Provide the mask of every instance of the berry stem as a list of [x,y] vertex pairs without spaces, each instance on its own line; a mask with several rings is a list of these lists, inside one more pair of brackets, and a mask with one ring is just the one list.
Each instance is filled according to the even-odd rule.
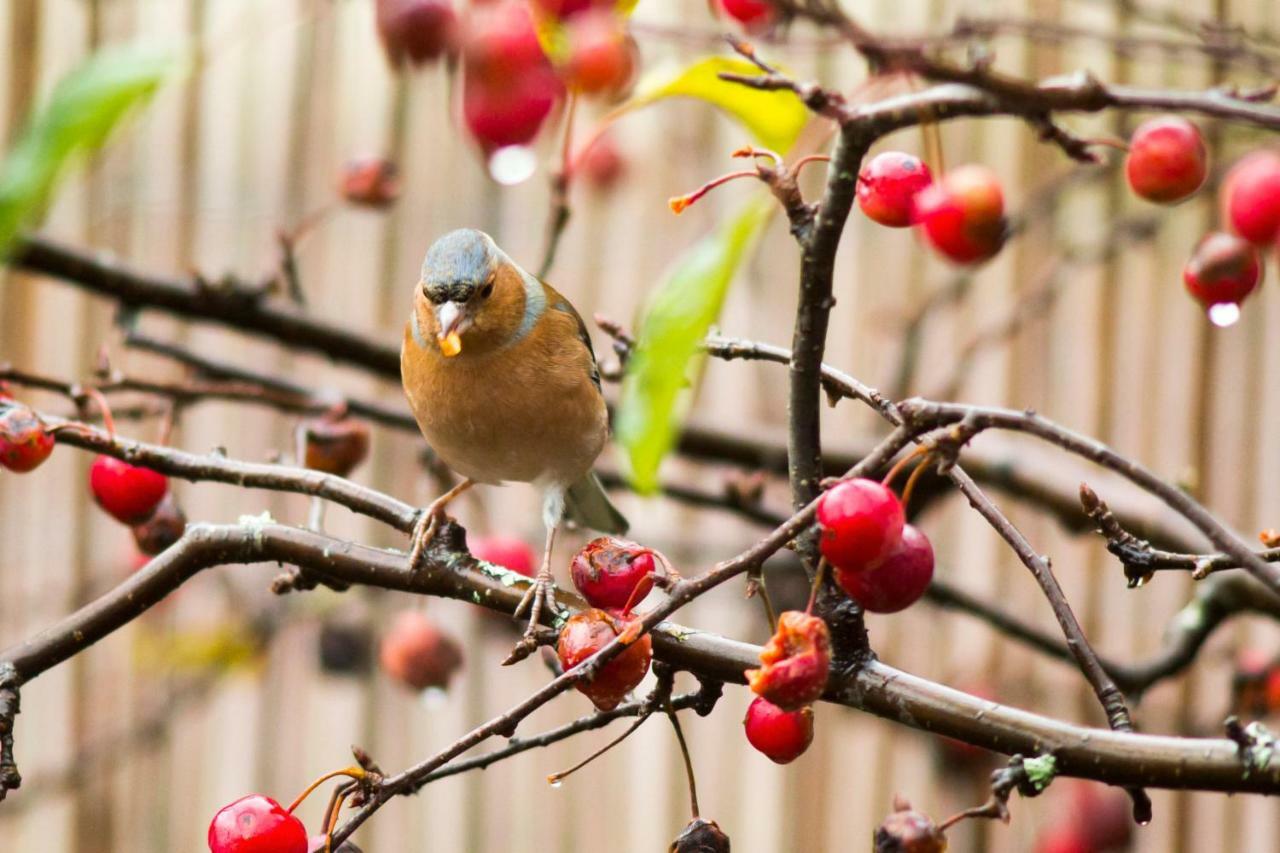
[[326,773],[314,781],[288,806],[287,811],[292,814],[295,810],[314,790],[327,781],[342,776],[358,781],[365,779],[368,775],[367,771],[357,765],[353,765],[348,767]]
[[811,615],[816,603],[817,596],[828,570],[828,563],[825,557],[821,557],[819,561],[814,577],[805,613]]
[[885,487],[892,488],[893,482],[901,471],[915,459],[920,456],[928,452],[924,447],[917,447],[910,453],[909,453],[892,466],[881,482]]
[[776,611],[767,590],[762,572],[758,577],[752,577],[749,582],[752,586],[747,596],[756,595],[760,597],[770,629],[771,633],[777,632],[777,618]]
[[649,718],[650,713],[646,712],[637,719],[624,731],[620,735],[597,750],[578,763],[562,771],[550,774],[546,777],[548,783],[554,785],[560,782],[565,778],[584,767],[619,744],[637,730]]
[[336,829],[341,809],[350,795],[358,788],[358,783],[354,782],[338,786],[331,796],[329,804],[326,810],[324,823],[325,839],[324,853],[332,853],[332,847],[333,835]]
[[700,817],[695,776],[691,758],[682,729],[669,694],[665,698],[665,711],[672,725],[681,751],[689,786],[692,818],[696,819]]
[[806,165],[816,162],[831,162],[831,157],[826,154],[811,154],[798,159],[791,167],[792,175],[798,175],[801,169]]
[[713,179],[690,193],[680,196],[672,197],[668,203],[673,213],[679,214],[712,190],[735,179],[746,178],[758,178],[760,173],[756,170],[752,169],[731,172]]
[[114,421],[109,404],[104,394],[94,386],[85,386],[82,391],[83,395],[91,399],[98,408],[102,416],[104,427],[111,441],[115,441],[116,433]]
[[912,471],[902,491],[901,502],[905,513],[915,486],[920,477],[929,467],[928,453],[926,458]]

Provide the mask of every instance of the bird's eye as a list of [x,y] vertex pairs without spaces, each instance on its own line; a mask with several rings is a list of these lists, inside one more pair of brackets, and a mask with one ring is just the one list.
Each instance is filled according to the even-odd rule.
[[494,287],[494,283],[491,281],[486,283],[481,290],[480,294],[483,299],[489,298],[492,294]]

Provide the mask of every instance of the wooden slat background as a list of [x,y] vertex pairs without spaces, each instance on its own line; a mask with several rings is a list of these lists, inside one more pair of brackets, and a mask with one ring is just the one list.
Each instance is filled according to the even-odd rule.
[[[397,341],[422,251],[442,231],[467,224],[489,229],[515,258],[536,265],[548,206],[545,177],[500,190],[452,125],[447,76],[437,68],[398,83],[387,71],[374,39],[370,0],[3,0],[0,4],[0,139],[12,139],[18,117],[93,46],[138,37],[203,45],[208,61],[159,100],[61,194],[47,221],[51,234],[110,251],[145,269],[263,276],[275,261],[274,232],[331,203],[338,167],[351,156],[393,151],[404,169],[406,195],[390,216],[340,208],[301,247],[302,276],[314,313]],[[202,851],[208,819],[219,805],[254,789],[288,800],[312,777],[348,762],[348,745],[360,743],[391,770],[419,760],[545,681],[541,666],[497,667],[508,637],[462,604],[431,602],[425,607],[467,643],[469,663],[446,699],[418,700],[377,674],[359,681],[320,674],[314,645],[322,619],[383,620],[400,608],[423,606],[394,594],[317,592],[272,603],[269,566],[210,571],[144,619],[24,689],[17,752],[28,786],[0,807],[0,850],[47,853]],[[1208,197],[1165,213],[1155,241],[1129,246],[1108,264],[1073,267],[1062,276],[1055,303],[1005,343],[982,350],[959,386],[961,399],[1033,407],[1191,484],[1220,515],[1247,532],[1278,522],[1280,444],[1274,442],[1280,345],[1263,330],[1280,319],[1274,279],[1249,303],[1238,327],[1215,331],[1180,289],[1181,262],[1215,215]],[[384,809],[361,836],[365,851],[662,851],[688,816],[682,770],[670,731],[656,720],[607,757],[553,790],[543,781],[611,736],[600,732],[438,785]],[[784,770],[746,749],[739,724],[748,694],[731,688],[711,719],[687,719],[704,813],[729,830],[737,851],[861,850],[897,791],[939,817],[984,798],[982,775],[943,775],[924,737],[847,710],[820,707],[815,748]],[[696,103],[674,102],[629,118],[616,129],[632,170],[626,183],[604,195],[579,188],[554,280],[582,309],[629,321],[671,258],[753,191],[744,183],[723,188],[676,220],[664,200],[726,170],[743,133]],[[33,476],[0,475],[0,644],[30,635],[121,577],[134,561],[130,535],[91,506],[84,483],[89,458],[65,448]],[[1104,721],[1077,673],[1025,651],[965,617],[920,605],[904,616],[870,618],[874,647],[891,664],[960,686],[988,682],[1000,701],[1097,725]],[[911,235],[877,228],[854,216],[841,251],[829,360],[891,389],[902,361],[904,319],[927,295],[953,285],[954,274],[921,251]],[[949,377],[956,354],[1036,285],[1056,245],[1095,246],[1116,216],[1150,211],[1112,181],[1081,183],[925,325],[912,392],[930,393]],[[1131,592],[1096,538],[1074,538],[1028,509],[1006,507],[1054,564],[1088,632],[1109,655],[1137,660],[1158,650],[1163,628],[1193,591],[1190,579],[1169,576]],[[120,347],[110,307],[67,286],[9,273],[0,276],[0,360],[68,377],[87,376],[101,344],[126,371],[164,373],[169,366]],[[1138,833],[1141,851],[1274,850],[1280,830],[1274,806],[1261,798],[1155,793],[1156,821]],[[950,501],[924,519],[947,579],[1051,627],[1052,617],[1027,573],[968,508]],[[1154,689],[1137,713],[1145,731],[1212,733],[1226,712],[1229,659],[1246,644],[1274,650],[1279,634],[1267,625],[1241,622],[1215,636],[1192,675]],[[961,14],[1024,15],[1134,33],[1154,32],[1137,14],[1100,0],[880,0],[855,4],[866,22],[906,32],[945,28]],[[167,701],[167,691],[192,673],[157,666],[155,648],[178,649],[241,616],[246,606],[283,608],[282,627],[262,662],[219,678],[203,698]],[[1001,38],[998,60],[1009,69],[1039,76],[1087,66],[1108,79],[1203,88],[1216,78],[1208,63],[1147,52],[1123,58],[1096,42],[1033,46]],[[1014,208],[1070,165],[1016,121],[951,124],[942,129],[949,164],[978,159],[999,170]],[[775,221],[758,256],[735,285],[721,324],[725,333],[787,342],[798,254]],[[143,327],[215,356],[396,402],[398,389],[260,341],[146,314]],[[753,531],[731,518],[625,497],[637,538],[663,548],[690,572],[743,548]],[[695,417],[705,422],[777,430],[785,410],[785,370],[774,365],[710,364]],[[234,456],[257,460],[290,447],[292,423],[264,411],[205,403],[184,415],[175,441],[196,452],[223,445]],[[1022,851],[1064,809],[1058,789],[1037,801],[1014,800],[1012,825],[967,825],[953,832],[952,850]],[[262,511],[302,524],[306,501],[209,485],[176,485],[191,518],[219,522]],[[422,503],[435,488],[412,465],[419,442],[378,431],[372,460],[356,478]],[[509,486],[463,506],[464,524],[541,537],[531,490]],[[765,638],[761,617],[734,586],[688,608],[685,621],[756,642]],[[1280,30],[1280,7],[1269,0],[1151,0],[1150,8]],[[774,52],[792,66],[853,88],[862,65],[801,47]],[[643,0],[638,17],[715,32],[702,0]],[[1062,461],[1022,442],[989,437],[977,449],[1061,473]],[[403,542],[370,522],[331,509],[329,531],[389,547]],[[823,415],[836,444],[879,427],[849,403]],[[163,726],[104,760],[85,761],[168,705]],[[588,711],[576,694],[540,712],[521,730],[529,733]],[[1262,140],[1256,132],[1215,129],[1215,153],[1234,154]],[[642,39],[649,63],[694,55],[688,42]],[[1125,120],[1070,118],[1083,133],[1123,133]],[[674,464],[669,473],[716,485],[724,473]],[[1131,497],[1111,479],[1089,471],[1119,499]],[[1257,72],[1226,70],[1233,81],[1258,83]],[[154,424],[131,425],[130,433],[154,440]],[[919,150],[916,132],[887,143]],[[301,811],[315,825],[321,796]]]

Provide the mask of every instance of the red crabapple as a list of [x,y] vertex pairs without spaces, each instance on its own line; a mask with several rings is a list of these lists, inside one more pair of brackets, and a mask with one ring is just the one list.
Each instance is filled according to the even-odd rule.
[[857,180],[857,198],[863,213],[878,223],[891,227],[905,227],[914,223],[915,195],[932,183],[932,175],[927,165],[919,158],[903,152],[887,151],[875,156],[862,167]]
[[749,685],[754,692],[785,711],[794,711],[820,698],[826,686],[830,665],[830,638],[826,623],[819,617],[798,611],[786,611],[778,617],[776,632],[760,652],[761,668],[749,670],[745,673]]
[[816,516],[821,528],[819,544],[822,555],[836,568],[851,571],[871,569],[895,546],[901,535],[905,518],[902,505],[892,490],[877,481],[859,478],[839,483],[823,494],[817,507]]
[[591,606],[603,609],[619,609],[639,602],[652,590],[654,582],[651,576],[656,567],[654,554],[649,548],[624,540],[606,536],[588,542],[574,557],[571,564],[571,575],[574,585]]
[[1130,140],[1125,166],[1128,181],[1135,194],[1153,202],[1169,204],[1185,199],[1199,189],[1207,176],[1208,166],[1207,151],[1198,128],[1188,120],[1176,115],[1163,115],[1144,121],[1134,132]]
[[55,438],[35,412],[24,406],[18,405],[10,408],[0,414],[0,466],[17,473],[30,472],[42,464],[53,453]]
[[911,524],[903,526],[900,541],[884,557],[875,571],[837,570],[836,579],[840,586],[867,611],[878,613],[891,613],[900,611],[911,605],[923,595],[932,578],[934,567],[934,555],[927,537]]
[[744,719],[745,734],[751,746],[777,764],[788,764],[806,751],[813,738],[813,710],[808,705],[795,711],[785,711],[762,697],[756,697],[749,706]]
[[251,794],[223,807],[213,818],[208,831],[208,845],[211,853],[308,853],[308,837],[304,826],[298,818],[288,812],[274,799],[258,794]]
[[1234,165],[1224,180],[1220,196],[1224,218],[1236,234],[1256,245],[1269,245],[1280,239],[1280,153],[1273,151],[1257,151],[1246,156]]
[[[575,686],[601,711],[613,710],[627,694],[641,682],[648,671],[652,655],[651,636],[644,634],[630,643],[626,649],[601,667],[589,681],[580,682]],[[562,668],[567,671],[583,662],[612,642],[624,628],[624,623],[602,610],[593,608],[574,614],[562,627],[557,646],[557,655]]]
[[998,177],[985,166],[971,164],[957,167],[916,194],[915,217],[930,245],[949,260],[959,264],[974,264],[987,260],[997,254],[1005,240],[1007,225],[1004,215],[1003,193]]
[[132,526],[147,521],[168,492],[168,481],[166,476],[149,468],[133,465],[111,456],[99,455],[92,463],[89,474],[91,490],[95,500],[102,509],[123,523]]

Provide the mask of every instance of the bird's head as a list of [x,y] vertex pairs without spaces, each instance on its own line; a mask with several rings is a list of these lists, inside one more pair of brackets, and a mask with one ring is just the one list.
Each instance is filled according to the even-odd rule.
[[459,229],[444,235],[433,243],[426,254],[415,298],[415,322],[425,338],[430,338],[445,357],[452,358],[464,350],[487,350],[510,338],[518,327],[523,309],[526,274],[500,249],[489,235],[475,229]]

